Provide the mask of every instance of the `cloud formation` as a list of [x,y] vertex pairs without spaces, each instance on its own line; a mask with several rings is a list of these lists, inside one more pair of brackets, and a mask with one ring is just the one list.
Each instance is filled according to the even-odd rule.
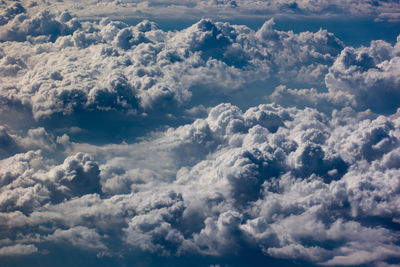
[[[164,31],[155,23],[145,20],[133,26],[108,19],[81,22],[70,12],[52,12],[43,10],[43,5],[21,1],[7,6],[0,15],[0,209],[0,263],[11,265],[21,259],[52,257],[74,249],[101,259],[126,259],[134,255],[173,260],[195,257],[222,261],[235,255],[258,254],[263,261],[283,259],[289,264],[332,266],[389,266],[400,263],[399,231],[400,217],[400,143],[399,78],[400,38],[393,44],[380,40],[372,41],[368,46],[348,47],[332,33],[322,29],[316,32],[277,31],[272,20],[267,20],[257,31],[245,26],[203,19],[182,30]],[[398,4],[388,1],[375,1],[376,10],[369,9],[372,3],[310,1],[201,1],[99,2],[93,12],[113,6],[150,10],[175,8],[178,12],[214,9],[244,12],[271,10],[308,14],[341,13],[344,8],[358,6],[349,13],[378,16],[389,6],[396,8]],[[94,134],[97,129],[109,136],[114,135],[112,122],[118,124],[125,137],[131,135],[124,124],[137,124],[137,129],[149,127],[148,134],[119,143],[98,143]],[[48,9],[71,5],[72,1],[50,3]],[[255,103],[248,104],[245,95],[262,95]],[[173,127],[165,125],[164,116],[175,123]],[[243,108],[227,102],[236,98]],[[290,88],[294,83],[304,85],[304,89]],[[89,1],[83,12],[95,4]]]
[[400,83],[398,77],[399,69],[399,55],[400,39],[397,37],[397,42],[393,45],[383,41],[372,41],[369,47],[362,47],[358,48],[348,47],[344,48],[331,67],[329,67],[328,72],[325,76],[325,84],[329,91],[323,94],[314,89],[290,89],[285,86],[280,86],[268,97],[273,101],[285,105],[303,107],[314,107],[320,110],[330,111],[349,106],[357,110],[362,111],[367,109],[379,114],[390,114],[396,112],[398,107]]
[[298,73],[294,80],[312,83],[321,79],[343,47],[342,42],[326,30],[321,30],[315,33],[307,32],[296,34],[292,32],[284,32],[273,29],[274,21],[270,19],[256,32],[247,27],[203,20],[181,31],[171,32],[163,32],[152,22],[144,21],[135,26],[129,26],[123,23],[107,20],[79,23],[67,13],[61,13],[57,18],[45,11],[33,17],[25,14],[20,18],[14,18],[2,27],[0,37],[3,41],[16,41],[11,44],[3,43],[3,52],[1,73],[5,80],[1,96],[3,102],[13,102],[20,103],[32,112],[33,117],[38,120],[60,114],[68,115],[85,111],[121,111],[128,114],[149,113],[162,108],[169,110],[189,103],[192,97],[206,93],[213,95],[228,94],[243,87],[247,83],[278,77],[282,81],[287,81],[294,73]]
[[[192,124],[169,130],[145,145],[151,147],[151,154],[168,153],[174,158],[172,169],[178,169],[176,176],[170,180],[151,178],[151,169],[129,168],[130,164],[122,164],[110,159],[100,165],[81,153],[69,157],[60,165],[40,165],[43,161],[38,153],[18,154],[3,161],[2,192],[3,205],[1,221],[11,233],[25,227],[31,230],[42,229],[39,241],[31,239],[29,245],[46,242],[66,242],[70,245],[111,254],[117,254],[108,244],[117,240],[129,246],[155,254],[177,256],[192,253],[213,256],[225,256],[250,246],[255,247],[270,257],[300,260],[323,265],[337,265],[372,264],[398,259],[397,233],[392,227],[400,221],[398,185],[399,118],[397,114],[390,117],[381,116],[373,120],[367,119],[342,125],[313,109],[286,108],[271,104],[251,108],[244,112],[229,104],[222,104],[210,110],[207,118],[197,120]],[[123,158],[125,152],[139,145],[120,145],[113,153],[120,153]],[[195,158],[195,161],[179,160],[173,154],[180,154],[182,150],[186,151],[185,158]],[[192,147],[200,144],[205,151],[201,153]],[[45,230],[40,225],[51,225]],[[159,145],[168,140],[169,145]]]
[[[198,19],[203,16],[216,17],[252,17],[257,16],[264,17],[269,15],[298,16],[308,16],[321,17],[350,15],[353,16],[367,16],[374,19],[395,21],[393,20],[399,20],[399,3],[394,0],[387,1],[383,0],[373,1],[358,1],[354,0],[348,1],[339,0],[331,1],[319,0],[315,1],[307,0],[279,0],[265,1],[243,0],[203,0],[199,1],[189,0],[181,1],[171,0],[167,1],[151,0],[145,1],[129,0],[100,2],[90,0],[83,3],[79,1],[63,1],[49,0],[46,7],[55,10],[63,10],[67,9],[77,13],[80,17],[99,18],[106,16],[112,16],[117,17],[121,16],[130,17],[153,18],[194,18]],[[36,2],[22,0],[21,2],[26,6],[30,5],[33,11],[42,10],[44,5],[32,4]],[[7,17],[8,11],[4,17]]]

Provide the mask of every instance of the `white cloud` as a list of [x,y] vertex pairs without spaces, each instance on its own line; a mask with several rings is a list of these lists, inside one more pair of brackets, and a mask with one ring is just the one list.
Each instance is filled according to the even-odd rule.
[[[33,116],[37,121],[58,114],[69,115],[83,111],[120,111],[130,114],[153,112],[162,109],[173,110],[190,102],[193,95],[197,96],[205,93],[213,95],[225,95],[243,88],[246,83],[265,80],[275,75],[283,81],[293,77],[291,73],[299,73],[296,79],[314,84],[315,78],[321,78],[344,45],[332,34],[323,29],[315,33],[307,32],[298,34],[273,30],[273,21],[267,21],[259,31],[255,32],[247,27],[203,20],[183,30],[174,32],[166,32],[159,30],[155,24],[147,21],[131,26],[105,19],[99,22],[85,22],[79,23],[66,12],[54,17],[49,13],[41,13],[35,16],[25,15],[21,21],[16,19],[1,27],[5,40],[29,41],[28,47],[22,42],[3,43],[4,55],[0,69],[5,79],[1,96],[6,102],[17,101],[32,111]],[[35,24],[40,24],[43,29],[37,30]]]
[[269,97],[270,100],[286,106],[308,107],[314,107],[329,113],[334,109],[341,109],[349,106],[359,111],[367,110],[368,109],[379,114],[388,114],[396,112],[398,107],[399,95],[399,81],[398,77],[399,69],[399,63],[398,42],[393,46],[386,42],[382,41],[372,41],[369,47],[363,47],[357,48],[347,47],[343,49],[325,76],[325,84],[328,89],[327,93],[321,93],[314,89],[289,89],[285,86],[279,86]]
[[355,97],[355,106],[359,109],[364,109],[369,108],[373,111],[378,112],[395,112],[399,98],[399,81],[397,73],[399,72],[399,58],[392,46],[382,41],[376,41],[371,43],[370,47],[357,49],[349,48],[345,48],[330,69],[325,79],[327,86],[334,95],[337,91],[347,93]]
[[[250,245],[273,257],[294,259],[327,265],[373,264],[398,257],[397,237],[386,220],[400,219],[396,157],[398,153],[399,123],[397,117],[380,117],[337,127],[330,118],[313,109],[284,108],[273,104],[254,107],[244,112],[230,104],[222,104],[209,111],[208,117],[187,125],[161,132],[150,140],[133,145],[126,144],[107,148],[87,146],[103,164],[97,163],[87,155],[80,153],[66,158],[63,164],[55,166],[36,164],[36,171],[23,162],[22,153],[13,157],[15,163],[7,165],[9,178],[2,194],[4,199],[13,200],[8,194],[24,190],[31,190],[29,203],[37,203],[27,207],[17,203],[28,203],[20,199],[5,205],[14,209],[3,209],[1,216],[2,223],[14,231],[20,227],[27,227],[33,231],[40,228],[41,242],[65,242],[70,245],[108,253],[116,253],[108,244],[118,242],[152,253],[177,257],[189,253],[219,256],[228,255]],[[40,185],[51,193],[40,199],[41,193],[34,188]],[[31,173],[36,185],[23,184],[22,179],[28,181],[27,173]],[[78,185],[85,182],[95,185],[92,190],[87,186],[83,192]],[[133,164],[140,155],[147,165]],[[65,197],[63,201],[54,201],[57,192]],[[368,254],[363,260],[355,262],[354,257]],[[157,157],[165,160],[153,165]],[[99,180],[106,197],[99,190]],[[86,146],[72,144],[82,150]],[[364,224],[374,217],[370,226]],[[195,149],[200,144],[203,151]],[[174,159],[167,164],[166,158]],[[165,179],[165,173],[169,173],[169,178]],[[75,179],[77,188],[72,184]]]
[[[383,265],[399,261],[400,184],[400,114],[397,110],[400,41],[393,45],[382,41],[374,41],[367,47],[349,48],[328,31],[294,33],[274,30],[274,20],[269,20],[256,32],[247,27],[204,19],[182,30],[162,31],[151,21],[144,21],[134,26],[108,20],[79,22],[67,12],[52,13],[38,12],[40,5],[24,9],[15,3],[0,14],[0,72],[2,83],[0,92],[0,169],[0,244],[0,256],[18,255],[25,257],[57,244],[101,255],[125,257],[140,251],[148,255],[175,258],[194,256],[222,259],[249,250],[271,257],[321,265]],[[215,9],[222,12],[250,12],[256,8],[263,14],[267,9],[306,14],[339,13],[344,8],[357,7],[345,13],[378,15],[380,8],[387,8],[390,3],[375,2],[382,6],[371,12],[370,3],[345,2],[305,1],[202,1],[196,4],[189,0],[182,2],[87,2],[88,6],[95,6],[91,12],[122,7],[161,12],[173,7],[179,12]],[[114,120],[122,125],[138,123],[138,129],[157,122],[154,132],[130,142],[98,144],[95,131],[89,132],[90,124],[98,123],[98,130],[114,136],[111,125]],[[207,108],[221,98],[254,93],[250,83],[274,81],[282,84],[268,98],[274,103],[262,104],[243,110],[229,102]],[[284,84],[290,81],[303,82],[311,87],[325,84],[328,92],[315,89],[290,89]],[[50,8],[84,5],[73,1],[50,2]],[[176,127],[166,127],[158,121],[162,115],[175,122]],[[181,126],[182,118],[196,119]],[[134,134],[127,130],[124,137]]]
[[38,248],[33,245],[28,245],[16,244],[18,245],[8,246],[7,246],[0,248],[0,256],[17,256],[33,254],[38,252]]

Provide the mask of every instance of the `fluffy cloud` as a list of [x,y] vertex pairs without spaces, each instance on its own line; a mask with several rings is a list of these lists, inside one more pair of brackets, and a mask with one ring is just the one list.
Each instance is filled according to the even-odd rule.
[[0,24],[2,25],[6,24],[11,20],[17,15],[26,12],[25,8],[19,3],[14,3],[12,4],[3,10],[0,16]]
[[[74,249],[96,256],[99,260],[117,258],[123,261],[135,254],[175,260],[193,257],[223,260],[233,255],[258,254],[261,260],[284,259],[290,264],[334,266],[343,265],[385,265],[399,263],[400,183],[400,116],[398,106],[400,39],[394,45],[381,41],[374,41],[367,47],[347,47],[333,34],[326,31],[293,33],[274,29],[274,20],[268,20],[257,32],[247,27],[203,19],[182,30],[163,31],[154,23],[146,20],[134,26],[108,19],[79,22],[67,12],[52,13],[41,11],[42,5],[14,3],[0,13],[0,104],[0,262],[12,263],[14,258],[44,257]],[[138,10],[175,7],[178,11],[215,9],[226,13],[247,7],[248,12],[257,8],[262,13],[266,5],[273,10],[320,14],[357,6],[356,14],[377,14],[391,2],[376,2],[379,11],[368,10],[371,3],[339,2],[327,5],[325,1],[281,1],[263,2],[251,1],[150,2],[142,3],[117,1],[96,3],[98,9],[135,6]],[[124,129],[127,124],[137,124],[137,130],[151,126],[154,131],[144,136],[141,131],[127,142],[100,144],[91,128],[113,135],[112,124],[115,120],[124,131],[123,138],[136,134]],[[219,104],[221,98],[243,98],[254,93],[271,102],[243,108],[227,103]],[[265,88],[253,88],[257,82],[278,86],[272,94]],[[320,89],[289,89],[292,82]],[[50,2],[48,8],[68,6],[71,2]],[[174,127],[166,127],[163,116],[176,123]]]
[[0,191],[0,203],[1,211],[13,211],[17,210],[25,212],[29,212],[42,205],[48,202],[58,202],[71,197],[82,195],[89,193],[95,193],[100,191],[99,178],[99,169],[97,164],[91,160],[89,156],[81,153],[66,158],[63,164],[50,168],[51,161],[45,159],[40,155],[40,151],[29,151],[29,152],[15,155],[6,159],[0,161],[2,168],[0,175],[0,179],[2,187]]
[[[230,104],[222,104],[210,110],[208,117],[163,133],[144,143],[150,149],[149,156],[161,154],[160,158],[175,157],[186,151],[185,158],[194,160],[174,160],[172,165],[160,162],[166,168],[171,168],[170,179],[163,178],[162,169],[136,166],[122,161],[138,154],[147,157],[142,150],[131,150],[139,144],[114,147],[112,153],[121,157],[119,161],[103,157],[100,167],[87,156],[81,153],[66,158],[63,164],[54,166],[36,163],[36,171],[23,164],[28,154],[13,156],[14,164],[6,163],[8,170],[2,195],[7,201],[0,220],[13,232],[22,227],[41,230],[40,244],[48,242],[61,242],[111,255],[118,253],[107,245],[115,242],[155,254],[177,256],[193,253],[212,256],[224,256],[248,247],[255,247],[270,257],[293,259],[325,265],[346,265],[378,263],[398,258],[397,234],[392,227],[400,221],[399,201],[398,156],[400,132],[398,116],[367,119],[339,126],[334,120],[313,109],[284,108],[277,105],[260,105],[243,112]],[[24,195],[27,201],[11,198],[14,191],[29,189],[31,193]],[[99,157],[103,152],[101,147],[88,146]],[[56,195],[62,193],[62,202],[54,200]],[[199,152],[195,147],[201,144],[203,151]],[[37,181],[29,185],[28,177]],[[45,230],[40,225],[52,226]]]
[[0,125],[0,138],[2,146],[0,148],[0,159],[6,157],[11,156],[19,152],[27,152],[25,151],[40,149],[44,151],[49,152],[56,150],[56,144],[53,135],[49,133],[42,127],[37,128],[29,129],[25,135],[26,136],[21,136],[20,133],[15,132],[7,126]]
[[80,24],[75,20],[68,20],[67,15],[63,14],[60,19],[61,21],[55,19],[54,15],[47,11],[45,11],[33,17],[28,16],[25,12],[24,8],[21,5],[15,4],[4,11],[10,14],[8,17],[12,18],[11,14],[15,14],[16,16],[9,20],[4,22],[0,32],[0,41],[24,41],[31,38],[33,42],[37,39],[39,41],[46,41],[46,39],[38,39],[34,37],[48,37],[52,42],[60,35],[70,34]]
[[362,109],[370,108],[374,112],[395,112],[398,106],[400,84],[398,79],[399,65],[399,54],[397,50],[398,44],[397,42],[394,47],[387,43],[382,41],[373,41],[370,47],[356,49],[348,48],[344,49],[331,68],[325,79],[327,87],[331,90],[333,94],[338,91],[342,91],[349,94],[354,98],[356,107]]
[[359,111],[368,109],[379,114],[390,114],[396,112],[398,106],[400,87],[398,76],[399,70],[399,37],[394,46],[384,41],[372,41],[369,47],[363,47],[357,48],[347,47],[343,49],[325,76],[325,84],[329,91],[323,94],[314,89],[290,89],[285,86],[279,86],[268,98],[277,103],[288,106],[307,107],[314,107],[329,113],[334,109],[340,109],[350,106]]
[[20,42],[4,43],[1,72],[5,80],[1,96],[4,102],[18,102],[30,109],[36,120],[50,117],[56,114],[68,115],[85,111],[120,111],[130,114],[154,112],[162,108],[173,111],[175,107],[189,103],[193,95],[199,96],[206,92],[212,95],[228,94],[235,90],[243,89],[246,83],[265,80],[270,76],[286,81],[295,73],[299,73],[297,80],[313,84],[326,73],[329,66],[344,46],[334,35],[324,30],[315,33],[307,32],[298,34],[273,30],[273,20],[268,21],[256,32],[244,26],[202,20],[188,28],[175,32],[163,32],[153,23],[145,21],[133,26],[107,20],[79,23],[67,13],[63,13],[56,17],[48,13],[42,13],[32,18],[24,12],[23,19],[15,19],[2,26],[3,40],[23,41],[28,40],[29,44]]

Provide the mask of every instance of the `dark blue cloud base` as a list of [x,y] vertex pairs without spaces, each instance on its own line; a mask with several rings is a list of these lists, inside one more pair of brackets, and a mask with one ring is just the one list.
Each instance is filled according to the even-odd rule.
[[[191,26],[168,31],[148,19],[132,25],[116,20],[81,20],[67,11],[39,10],[38,3],[3,2],[0,20],[0,266],[343,266],[400,266],[400,256],[400,40],[374,40],[362,46],[351,47],[327,30],[293,32],[277,29],[272,18],[257,28],[203,18]],[[329,10],[338,15],[339,5],[325,6],[320,1],[315,11],[304,0],[285,5],[283,1],[272,1],[281,11],[320,15]],[[215,6],[233,9],[243,8],[246,1],[211,1],[193,6],[188,0],[184,9],[203,10]],[[385,9],[397,3],[375,1],[381,12],[366,15],[387,18]],[[143,10],[150,10],[152,5],[167,8],[175,5],[153,1]],[[358,5],[351,0],[345,5]]]

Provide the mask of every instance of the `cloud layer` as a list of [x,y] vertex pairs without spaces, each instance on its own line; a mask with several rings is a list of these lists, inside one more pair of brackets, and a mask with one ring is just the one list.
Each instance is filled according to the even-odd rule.
[[[111,20],[80,21],[68,12],[51,13],[36,3],[15,2],[4,8],[0,16],[0,263],[11,266],[20,259],[47,259],[74,250],[93,255],[101,261],[109,259],[148,258],[172,261],[194,257],[220,262],[235,255],[259,254],[261,263],[282,259],[290,266],[297,264],[305,266],[395,266],[400,263],[399,231],[400,217],[400,80],[400,38],[393,44],[380,40],[373,41],[368,46],[348,47],[332,33],[325,30],[298,33],[275,30],[273,20],[267,20],[260,29],[203,19],[182,30],[166,31],[147,19],[134,26]],[[373,3],[343,2],[275,1],[268,2],[232,1],[126,2],[99,2],[96,7],[123,6],[150,10],[174,8],[178,10],[238,9],[250,12],[255,9],[314,14],[335,13],[350,5],[353,13],[378,16],[389,7],[397,8],[397,3],[375,1],[376,10],[368,9]],[[135,134],[123,127],[133,123],[140,131],[132,142],[96,142],[96,130],[112,139],[116,124],[124,139]],[[59,6],[69,6],[72,2],[49,2],[49,9]],[[243,104],[244,108],[231,104],[230,100]],[[252,94],[261,98],[249,100]],[[298,84],[306,89],[292,88]],[[172,128],[166,122],[175,122]]]
[[[46,2],[45,8],[49,8],[53,10],[70,10],[82,17],[98,18],[103,16],[126,17],[157,18],[194,18],[198,19],[203,16],[224,18],[231,17],[247,17],[275,15],[288,16],[310,16],[314,17],[345,16],[365,16],[381,20],[399,20],[399,13],[400,7],[398,1],[392,0],[362,1],[350,0],[352,1],[337,0],[331,1],[319,0],[315,1],[307,0],[279,0],[265,1],[243,0],[205,0],[197,1],[191,0],[179,1],[173,0],[165,1],[153,0],[143,1],[131,0],[98,2],[98,1],[60,1],[50,0]],[[33,11],[42,10],[44,6],[31,1],[26,1],[22,0],[23,4],[31,7]],[[5,11],[3,16],[6,20],[13,11]]]
[[[35,253],[35,248],[46,242],[65,242],[70,245],[110,255],[120,253],[107,245],[117,241],[130,247],[161,255],[179,256],[193,253],[212,256],[225,256],[251,246],[272,257],[300,260],[325,265],[373,264],[399,258],[397,233],[394,227],[400,221],[399,200],[399,114],[388,117],[381,116],[373,120],[353,118],[351,122],[344,124],[313,109],[284,108],[277,105],[260,105],[244,112],[229,104],[221,104],[210,111],[207,118],[163,133],[157,138],[146,143],[147,151],[134,150],[141,144],[122,145],[105,149],[109,153],[119,153],[121,158],[110,157],[100,164],[81,152],[69,157],[60,165],[47,164],[38,151],[18,154],[1,161],[1,220],[4,227],[3,236],[11,241],[10,253]],[[176,172],[175,176],[151,167],[157,155],[165,161],[156,163]],[[140,153],[148,165],[125,162]],[[103,148],[93,148],[98,158],[104,152]],[[13,237],[20,230],[25,228],[23,236]],[[16,246],[23,252],[12,252]],[[123,156],[128,150],[131,156]]]
[[182,31],[166,32],[161,30],[152,22],[144,21],[135,26],[129,26],[123,23],[106,20],[95,22],[80,23],[64,12],[57,17],[46,12],[31,17],[24,12],[17,16],[2,27],[0,37],[1,41],[14,41],[11,45],[3,42],[1,74],[5,79],[1,96],[3,103],[17,102],[30,109],[35,120],[50,117],[55,114],[69,114],[81,111],[121,111],[132,114],[153,112],[161,109],[172,110],[176,107],[189,103],[193,95],[199,96],[205,93],[213,95],[229,94],[250,82],[263,81],[271,77],[278,77],[282,82],[293,78],[293,74],[297,73],[294,81],[318,85],[332,63],[343,47],[342,42],[329,32],[322,30],[315,33],[307,32],[297,34],[273,30],[274,20],[269,20],[256,32],[247,27],[203,20]]

